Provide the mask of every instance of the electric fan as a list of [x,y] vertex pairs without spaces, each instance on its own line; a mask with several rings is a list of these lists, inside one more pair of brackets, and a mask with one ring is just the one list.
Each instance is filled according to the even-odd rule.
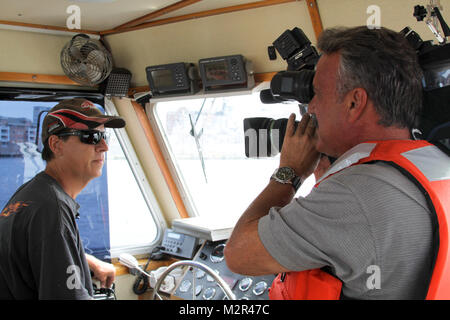
[[92,86],[99,84],[107,78],[111,71],[113,63],[111,53],[97,40],[91,39],[88,35],[82,34],[76,34],[64,47],[60,55],[61,65],[64,72],[70,79],[83,85]]

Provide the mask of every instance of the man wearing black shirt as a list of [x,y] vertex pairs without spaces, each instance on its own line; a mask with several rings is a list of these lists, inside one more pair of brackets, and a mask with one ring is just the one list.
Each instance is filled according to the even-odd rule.
[[42,157],[47,163],[45,170],[20,187],[12,197],[0,214],[0,299],[92,299],[92,291],[91,270],[104,287],[110,287],[114,280],[115,272],[114,267],[91,256],[85,254],[75,219],[78,213],[79,206],[75,199],[91,179],[101,176],[105,153],[108,149],[104,132],[106,127],[121,128],[125,126],[123,118],[103,115],[90,101],[83,99],[64,100],[51,109],[43,121],[42,132],[42,139],[44,146]]

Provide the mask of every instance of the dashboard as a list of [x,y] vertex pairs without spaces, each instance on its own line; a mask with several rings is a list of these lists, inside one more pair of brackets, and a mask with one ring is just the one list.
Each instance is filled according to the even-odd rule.
[[[224,279],[238,300],[269,300],[268,291],[276,275],[254,276],[247,276],[234,273],[228,269],[224,257],[225,240],[213,242],[211,241],[206,241],[196,254],[193,260],[205,264],[213,270]],[[208,275],[201,269],[190,267],[185,273],[174,292],[174,296],[179,299],[192,300],[226,300],[227,298],[222,290],[212,277]]]

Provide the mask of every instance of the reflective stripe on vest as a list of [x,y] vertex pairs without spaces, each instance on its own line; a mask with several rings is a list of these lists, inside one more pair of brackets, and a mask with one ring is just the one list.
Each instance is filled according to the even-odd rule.
[[[448,242],[450,215],[450,158],[436,147],[426,141],[396,140],[377,141],[360,144],[348,151],[337,160],[317,183],[316,187],[326,178],[350,166],[377,161],[383,161],[391,164],[396,167],[421,189],[431,206],[430,210],[435,213],[438,225],[437,252],[426,299],[450,299],[450,255]],[[290,272],[279,276],[275,279],[269,292],[270,299],[292,299],[296,300],[309,299],[339,299],[342,284],[339,279],[319,269],[296,272]],[[335,292],[339,288],[339,295]]]

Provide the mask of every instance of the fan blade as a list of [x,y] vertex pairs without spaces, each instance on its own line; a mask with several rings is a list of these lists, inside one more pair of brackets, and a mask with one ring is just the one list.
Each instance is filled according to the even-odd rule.
[[81,61],[85,59],[84,58],[81,52],[79,47],[74,46],[70,46],[68,49],[68,51],[69,55],[72,59]]
[[96,84],[100,79],[101,81],[102,77],[103,74],[101,70],[97,65],[89,63],[88,62],[85,66],[87,67],[87,73],[88,77],[87,78],[91,83]]
[[105,63],[105,54],[100,50],[93,50],[88,53],[86,60],[91,61],[89,62],[94,63],[97,65],[104,65]]

